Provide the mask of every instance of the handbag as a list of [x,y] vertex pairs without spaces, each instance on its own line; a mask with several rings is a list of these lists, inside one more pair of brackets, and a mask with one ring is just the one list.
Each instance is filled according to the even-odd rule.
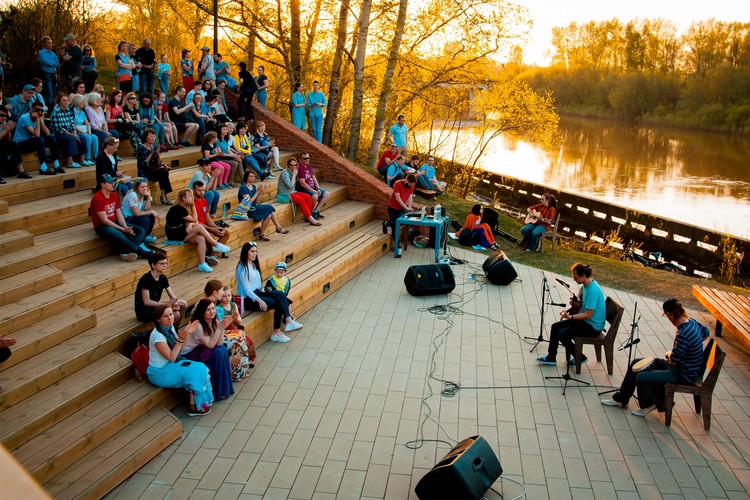
[[132,79],[132,74],[130,73],[125,73],[127,74],[123,74],[117,75],[117,80],[119,83],[131,81]]

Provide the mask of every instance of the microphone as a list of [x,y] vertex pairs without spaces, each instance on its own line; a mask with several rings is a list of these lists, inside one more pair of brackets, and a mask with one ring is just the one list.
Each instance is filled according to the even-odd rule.
[[637,338],[626,344],[619,349],[617,350],[623,350],[628,348],[634,345],[639,343],[642,340],[639,338]]
[[562,280],[558,278],[555,278],[556,281],[560,284],[566,287],[566,288],[570,288],[570,285]]
[[550,305],[560,307],[566,307],[567,305],[568,304],[562,303],[558,303],[550,302]]

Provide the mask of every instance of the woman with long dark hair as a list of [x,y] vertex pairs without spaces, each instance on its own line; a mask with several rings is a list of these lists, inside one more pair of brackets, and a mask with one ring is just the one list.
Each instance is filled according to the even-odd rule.
[[479,204],[475,204],[466,218],[464,224],[458,234],[459,237],[465,230],[475,235],[479,238],[479,242],[483,247],[495,250],[500,249],[496,242],[491,228],[486,223],[482,222],[482,216],[485,209]]
[[[236,276],[238,289],[237,294],[243,298],[245,309],[251,311],[266,311],[270,309],[274,309],[274,324],[271,340],[275,342],[289,342],[289,337],[285,333],[300,329],[304,326],[292,319],[289,309],[289,302],[282,292],[276,291],[266,291],[262,290],[263,283],[258,256],[257,243],[249,242],[243,245],[240,255],[240,260],[236,268]],[[281,331],[282,319],[285,320],[284,332]]]
[[521,228],[521,232],[524,238],[522,242],[522,247],[527,241],[526,251],[537,251],[543,233],[550,230],[555,221],[557,213],[556,209],[557,205],[557,201],[555,197],[546,191],[540,199],[540,203],[531,206],[527,208],[529,222]]

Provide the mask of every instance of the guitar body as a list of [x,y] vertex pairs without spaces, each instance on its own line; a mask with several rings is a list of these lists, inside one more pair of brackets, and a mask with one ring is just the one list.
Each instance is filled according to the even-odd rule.
[[528,213],[524,221],[524,224],[529,224],[538,222],[547,224],[551,224],[554,222],[541,216],[540,212],[533,210],[529,213]]

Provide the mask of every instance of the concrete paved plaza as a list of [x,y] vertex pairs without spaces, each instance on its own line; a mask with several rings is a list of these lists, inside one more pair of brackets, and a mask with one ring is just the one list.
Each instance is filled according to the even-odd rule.
[[[541,270],[516,264],[520,279],[506,287],[486,284],[480,267],[487,255],[450,249],[470,264],[453,266],[457,285],[451,296],[411,297],[402,282],[409,265],[429,263],[432,250],[409,250],[401,260],[385,256],[299,319],[305,326],[286,344],[266,343],[258,349],[257,365],[248,379],[235,385],[235,396],[214,405],[211,415],[195,419],[182,414],[183,436],[108,496],[115,499],[250,498],[416,498],[414,486],[457,441],[476,434],[483,436],[497,454],[504,472],[494,486],[508,499],[521,495],[523,488],[505,477],[523,483],[528,499],[748,498],[750,489],[750,380],[747,355],[722,338],[718,342],[728,355],[715,391],[711,432],[706,432],[689,399],[678,393],[671,429],[664,426],[663,414],[654,412],[644,418],[631,415],[629,410],[601,406],[598,392],[619,384],[627,364],[627,351],[616,352],[615,375],[607,376],[605,364],[596,363],[592,346],[584,349],[590,359],[579,377],[593,384],[587,388],[571,382],[564,397],[560,383],[543,377],[562,373],[564,366],[539,366],[533,359],[547,351],[546,343],[530,354],[531,345],[520,337],[539,335]],[[671,347],[675,329],[661,315],[661,301],[619,291],[593,270],[605,292],[626,307],[616,344],[630,334],[635,301],[641,314],[638,356],[661,355]],[[553,280],[550,285],[554,302],[567,302],[567,291]],[[548,307],[545,316],[545,339],[561,308]],[[452,397],[440,395],[445,386],[438,379],[454,382],[462,388]],[[693,315],[713,329],[713,317],[690,310]],[[455,311],[433,310],[450,302]],[[471,272],[480,276],[475,284],[469,280]],[[562,277],[576,288],[570,276]]]

